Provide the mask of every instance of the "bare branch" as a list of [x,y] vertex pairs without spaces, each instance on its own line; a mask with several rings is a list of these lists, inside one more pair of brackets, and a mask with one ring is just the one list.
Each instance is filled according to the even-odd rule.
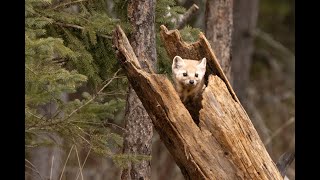
[[287,152],[280,156],[280,157],[277,163],[276,162],[277,167],[279,170],[279,171],[283,177],[286,175],[286,171],[287,169],[293,161],[295,158],[295,152],[291,153],[289,152]]
[[281,43],[280,42],[275,40],[271,35],[259,29],[257,29],[254,31],[254,35],[262,39],[270,45],[276,49],[278,49],[284,53],[286,55],[293,59],[295,59],[295,57],[294,53],[293,53]]
[[271,142],[274,138],[275,137],[281,133],[283,129],[292,124],[293,122],[294,124],[295,118],[293,117],[290,119],[284,124],[280,127],[266,140],[264,144],[267,145]]
[[44,179],[41,175],[39,171],[35,166],[36,165],[34,165],[28,160],[26,159],[24,160],[32,166],[32,168],[28,166],[25,166],[28,168],[37,173],[37,174],[40,178],[41,180],[45,180]]
[[53,166],[54,158],[54,154],[52,157],[51,167],[50,172],[50,180],[52,180],[52,174]]
[[73,149],[75,145],[72,145],[71,149],[70,150],[64,165],[60,176],[59,180],[61,180],[66,166],[68,160],[70,156],[71,152]]
[[82,168],[79,156],[78,151],[76,146],[75,145],[75,149],[78,162],[79,166],[79,170],[81,175],[81,179],[83,180],[83,177]]
[[31,115],[35,117],[36,117],[36,118],[41,120],[42,118],[34,114],[27,110],[24,111]]
[[54,24],[65,27],[70,27],[82,30],[85,28],[83,27],[78,25],[66,23],[57,22],[53,22],[53,24]]
[[176,29],[182,29],[186,24],[193,16],[199,9],[199,7],[195,4],[193,4],[187,11],[183,16],[181,20],[181,21],[178,22],[176,26]]
[[[90,147],[90,148],[83,163],[81,167],[82,170],[84,166],[90,153],[92,149],[92,147]],[[76,180],[78,180],[80,174],[80,170],[77,174]]]
[[[77,29],[84,30],[85,28],[81,26],[73,24],[66,23],[56,22],[52,22],[52,24],[54,24],[64,27],[69,27]],[[104,34],[98,33],[97,34],[97,35],[103,37],[107,39],[112,39],[112,37]]]

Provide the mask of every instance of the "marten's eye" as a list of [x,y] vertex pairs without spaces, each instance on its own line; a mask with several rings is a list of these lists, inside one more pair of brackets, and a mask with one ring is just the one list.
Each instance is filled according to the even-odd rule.
[[195,73],[195,77],[198,77],[198,73]]
[[187,73],[183,73],[183,76],[187,76]]

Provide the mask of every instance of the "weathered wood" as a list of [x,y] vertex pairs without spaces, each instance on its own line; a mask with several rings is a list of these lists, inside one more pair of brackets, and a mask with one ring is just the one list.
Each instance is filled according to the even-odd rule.
[[[132,63],[133,53],[128,53],[130,47],[126,47],[126,36],[119,26],[114,33],[114,43],[119,61],[124,69],[130,82],[151,118],[155,128],[179,167],[186,179],[192,179],[196,180],[207,179],[216,179],[220,180],[225,179],[270,179],[274,180],[283,179],[277,169],[264,147],[249,118],[234,94],[232,89],[216,61],[215,57],[205,37],[201,33],[199,42],[192,44],[188,44],[182,41],[181,38],[175,39],[170,35],[180,37],[179,31],[163,32],[165,44],[181,44],[175,47],[178,51],[174,52],[167,49],[171,56],[178,54],[184,58],[195,59],[206,57],[208,61],[208,85],[203,94],[202,104],[203,108],[200,112],[200,122],[198,127],[193,121],[192,117],[181,101],[171,82],[163,75],[148,73]],[[165,48],[173,48],[170,45]],[[162,26],[162,30],[167,29]]]
[[185,59],[201,59],[205,57],[207,58],[207,63],[206,78],[210,74],[218,75],[226,84],[233,98],[238,102],[238,99],[235,94],[220,65],[216,57],[211,48],[210,44],[202,32],[199,35],[199,41],[192,43],[187,43],[183,41],[180,34],[178,30],[169,30],[163,25],[160,26],[161,29],[160,34],[164,44],[169,57],[172,59],[177,55]]

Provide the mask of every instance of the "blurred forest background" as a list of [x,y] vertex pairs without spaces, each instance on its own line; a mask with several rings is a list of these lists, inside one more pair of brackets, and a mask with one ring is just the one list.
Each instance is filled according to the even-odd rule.
[[[25,126],[25,173],[26,179],[64,179],[107,180],[120,179],[121,171],[129,161],[136,162],[150,157],[122,153],[125,126],[124,118],[128,83],[116,59],[111,40],[113,28],[119,23],[128,35],[132,29],[127,19],[127,0],[26,0],[25,21],[26,62],[25,67],[26,81]],[[242,2],[234,1],[233,25],[239,29],[243,28],[249,30],[243,34],[251,40],[243,44],[236,38],[232,38],[231,82],[240,100],[253,122],[273,161],[277,162],[282,154],[295,151],[295,23],[295,0],[251,0]],[[157,44],[158,72],[170,75],[170,64],[159,37],[159,26],[164,23],[169,29],[174,27],[175,20],[194,4],[198,5],[199,9],[181,31],[183,39],[196,42],[199,31],[205,32],[205,18],[206,0],[156,0],[156,24],[155,28]],[[179,180],[184,178],[155,130],[152,140],[151,180],[173,179]],[[295,180],[295,166],[294,161],[287,170],[287,175],[290,180]],[[248,51],[246,60],[242,61],[238,60],[243,51]],[[240,31],[232,33],[237,37]]]

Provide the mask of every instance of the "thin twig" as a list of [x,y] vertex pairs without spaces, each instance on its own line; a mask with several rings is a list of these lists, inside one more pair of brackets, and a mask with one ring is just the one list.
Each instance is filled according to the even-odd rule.
[[82,30],[85,28],[83,27],[78,25],[66,23],[57,22],[53,22],[53,24],[54,24],[65,27],[70,27]]
[[79,166],[80,173],[81,175],[81,179],[83,180],[83,175],[82,171],[81,164],[78,152],[77,148],[75,145],[75,149],[78,162]]
[[106,124],[114,126],[124,131],[124,132],[128,131],[126,129],[116,124],[107,122],[104,122],[104,124]]
[[96,125],[101,126],[101,125],[105,127],[107,125],[115,126],[116,127],[125,132],[126,132],[126,129],[116,124],[107,122],[100,123],[90,122],[79,121],[73,120],[74,121],[69,121],[72,122],[85,124]]
[[286,174],[286,172],[288,168],[291,164],[295,158],[295,152],[287,152],[280,156],[280,157],[277,163],[276,164],[277,167],[282,177],[284,177]]
[[32,167],[33,168],[26,166],[26,167],[32,170],[37,173],[37,174],[40,178],[41,180],[45,180],[44,179],[41,175],[39,171],[29,160],[25,159],[25,161],[29,163]]
[[181,20],[181,22],[180,20],[176,26],[176,29],[182,29],[191,18],[199,9],[199,7],[195,4],[193,4],[186,12],[183,16]]
[[32,113],[27,110],[25,111],[38,119],[40,119],[40,120],[42,119],[38,116]]
[[279,128],[266,140],[264,144],[267,145],[271,142],[274,138],[275,137],[282,132],[282,130],[293,123],[294,123],[295,119],[293,116],[291,119],[290,119],[284,124]]
[[[89,141],[79,134],[76,134],[85,141],[90,145],[92,144],[89,142]],[[81,128],[81,130],[82,130],[82,129]]]
[[49,9],[52,10],[56,9],[60,7],[68,6],[69,5],[78,3],[83,2],[88,0],[77,0],[79,1],[75,1],[64,3],[65,4],[60,4],[52,8]]
[[[83,163],[81,168],[82,170],[84,166],[91,151],[92,147],[92,145],[89,150]],[[80,172],[77,172],[77,175],[76,180],[78,180],[78,178],[80,174]]]
[[25,66],[27,69],[28,70],[34,74],[37,75],[37,73],[33,71],[30,67],[27,66],[29,65],[25,65]]
[[53,166],[54,158],[54,154],[52,157],[51,169],[50,172],[50,180],[52,180],[52,174]]
[[[73,24],[66,23],[56,22],[52,22],[52,24],[54,24],[64,27],[70,27],[82,30],[86,29],[85,28],[81,26]],[[104,34],[98,33],[97,34],[97,35],[103,37],[107,39],[112,39],[112,37]]]
[[70,150],[64,165],[60,176],[59,180],[61,180],[66,166],[68,160],[70,156],[71,152],[73,149],[75,145],[72,145],[71,149]]
[[[115,77],[115,79],[120,79],[128,77],[126,76],[119,76]],[[104,81],[101,83],[103,84],[110,80],[111,79],[108,79]]]

